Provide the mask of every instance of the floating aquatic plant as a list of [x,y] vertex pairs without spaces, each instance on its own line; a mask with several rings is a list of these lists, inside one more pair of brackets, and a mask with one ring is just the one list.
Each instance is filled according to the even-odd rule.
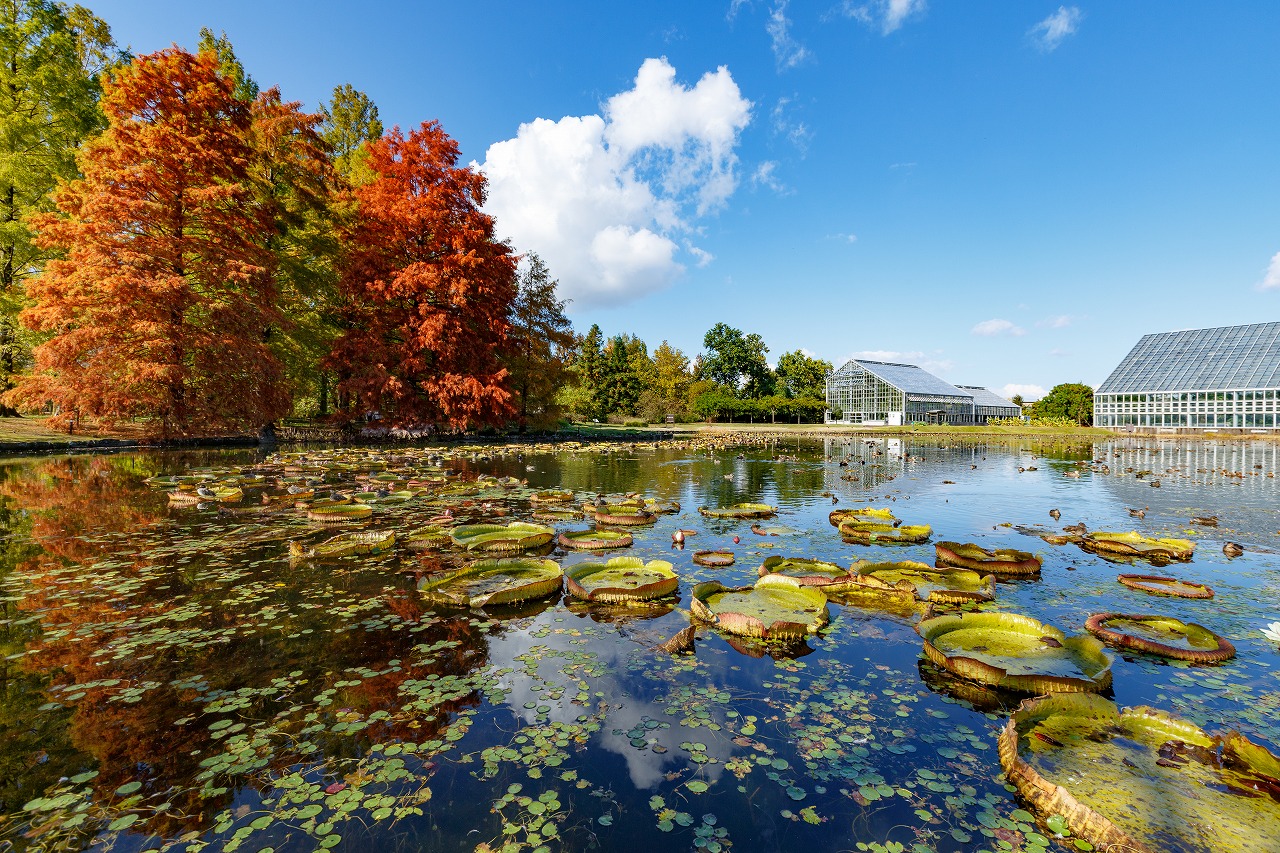
[[644,601],[669,595],[675,592],[678,586],[678,580],[671,563],[664,560],[645,561],[635,557],[616,557],[604,563],[579,563],[565,570],[566,584],[569,593],[580,599],[605,603],[623,603],[633,601]]
[[426,600],[449,605],[474,608],[511,604],[545,597],[559,591],[563,574],[560,566],[552,560],[528,558],[481,560],[465,568],[425,579],[419,583],[419,591]]
[[1058,694],[1026,700],[1007,722],[998,743],[1001,766],[1022,797],[1043,817],[1059,816],[1058,825],[1098,849],[1153,853],[1173,848],[1268,853],[1276,848],[1272,829],[1280,824],[1280,763],[1273,754],[1236,733],[1217,737],[1161,711],[1144,707],[1121,709],[1102,697],[1079,694]]
[[1140,651],[1162,657],[1199,663],[1212,663],[1227,660],[1235,655],[1235,648],[1228,640],[1195,623],[1189,623],[1167,616],[1112,613],[1090,615],[1085,624],[1086,630],[1108,644],[1121,649]]
[[924,652],[935,664],[958,675],[1000,688],[1033,693],[1056,692],[1098,692],[1110,686],[1112,659],[1101,642],[1088,634],[1069,637],[1058,629],[1028,617],[1010,613],[964,613],[938,616],[921,621],[915,628],[924,640]]
[[765,639],[774,638],[799,637],[814,633],[829,620],[825,595],[815,589],[801,586],[795,579],[779,575],[768,575],[759,579],[754,587],[728,588],[716,581],[699,584],[694,590],[690,608],[694,617],[730,633]]
[[1011,549],[985,549],[974,543],[940,542],[935,544],[936,560],[941,565],[959,567],[1005,576],[1032,576],[1038,574],[1042,567],[1041,559],[1028,552]]

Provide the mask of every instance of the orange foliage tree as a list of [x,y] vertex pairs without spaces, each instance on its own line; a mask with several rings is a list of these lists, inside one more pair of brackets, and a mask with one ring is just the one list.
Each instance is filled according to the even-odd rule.
[[378,410],[392,423],[413,424],[442,423],[454,428],[502,421],[514,411],[500,358],[507,345],[507,313],[516,292],[515,263],[509,246],[495,239],[492,218],[482,212],[486,179],[474,170],[457,166],[458,146],[435,122],[427,122],[406,137],[397,129],[368,145],[367,163],[376,178],[354,190],[357,211],[353,224],[344,235],[345,263],[340,283],[345,329],[336,342],[327,364],[342,378],[338,389],[355,401],[355,412]]
[[102,103],[109,124],[106,132],[83,147],[78,161],[84,177],[63,185],[55,195],[59,212],[33,219],[44,243],[65,253],[27,287],[34,305],[22,314],[24,324],[53,337],[35,349],[35,368],[6,398],[31,409],[54,402],[64,424],[86,414],[107,423],[132,416],[152,420],[165,436],[257,427],[284,414],[289,403],[279,362],[265,340],[267,330],[280,322],[270,240],[275,227],[273,206],[254,191],[256,153],[251,143],[251,105],[235,97],[232,81],[221,75],[213,53],[192,54],[175,47],[135,59],[106,86]]

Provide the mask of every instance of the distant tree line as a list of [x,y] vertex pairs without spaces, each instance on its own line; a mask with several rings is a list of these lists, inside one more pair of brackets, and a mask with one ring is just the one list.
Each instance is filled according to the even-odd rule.
[[810,357],[800,350],[783,354],[772,368],[767,361],[768,348],[761,337],[717,322],[704,336],[704,352],[691,359],[664,339],[650,354],[647,344],[635,335],[618,334],[606,339],[597,324],[573,348],[565,383],[556,399],[564,411],[574,419],[659,422],[670,416],[679,421],[820,421],[825,407],[825,374],[831,370],[830,363]]

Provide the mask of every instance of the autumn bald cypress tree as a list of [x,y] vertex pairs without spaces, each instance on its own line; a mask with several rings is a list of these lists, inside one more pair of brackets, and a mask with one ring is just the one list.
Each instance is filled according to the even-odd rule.
[[27,286],[33,304],[21,317],[28,326],[53,337],[35,349],[35,367],[6,398],[31,409],[53,401],[64,424],[84,414],[107,423],[129,417],[147,418],[163,436],[255,428],[284,414],[288,405],[279,362],[264,339],[267,329],[279,321],[269,242],[273,227],[273,209],[254,194],[250,104],[238,99],[213,53],[194,54],[174,48],[135,59],[106,86],[101,104],[108,121],[107,131],[84,146],[78,159],[83,178],[63,184],[56,194],[57,212],[33,220],[43,244],[65,252]]
[[378,410],[389,422],[415,425],[441,423],[453,428],[501,422],[514,411],[500,358],[507,347],[508,309],[516,293],[515,264],[509,247],[495,239],[492,218],[482,212],[486,179],[474,170],[457,166],[458,145],[433,121],[404,136],[398,128],[367,145],[367,165],[375,177],[353,190],[358,210],[344,237],[345,261],[340,283],[346,329],[336,342],[328,364],[342,380],[338,389],[356,401],[348,415]]

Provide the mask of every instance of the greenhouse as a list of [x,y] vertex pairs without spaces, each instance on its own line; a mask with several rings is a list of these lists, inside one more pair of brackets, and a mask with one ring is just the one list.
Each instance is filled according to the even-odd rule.
[[1264,432],[1279,429],[1277,402],[1280,395],[1280,322],[1265,323],[1144,335],[1095,393],[1095,426],[1149,428],[1161,431],[1237,430],[1244,432]]
[[827,422],[890,426],[918,423],[967,425],[985,424],[990,417],[1015,417],[1021,414],[1019,407],[984,388],[973,386],[954,386],[915,365],[856,359],[850,361],[826,376]]

